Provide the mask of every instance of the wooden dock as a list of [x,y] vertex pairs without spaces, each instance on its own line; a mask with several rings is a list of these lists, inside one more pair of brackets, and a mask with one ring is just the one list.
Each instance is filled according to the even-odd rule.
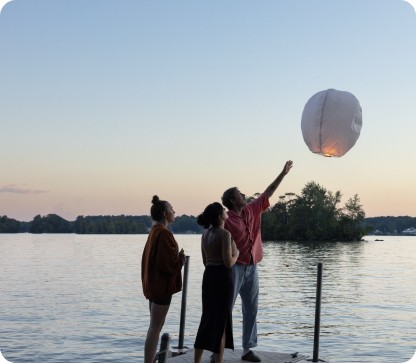
[[[289,363],[304,362],[306,363],[306,359],[311,357],[297,353],[297,357],[293,357],[292,354],[281,353],[271,352],[266,352],[260,351],[253,349],[256,355],[260,356],[262,363]],[[227,363],[246,362],[242,360],[241,361],[242,349],[235,349],[234,351],[227,349],[224,351],[223,363]],[[194,363],[194,350],[192,349],[187,351],[187,353],[174,357],[168,359],[168,363]],[[204,351],[202,359],[202,363],[210,363],[210,357],[212,353],[208,351]]]

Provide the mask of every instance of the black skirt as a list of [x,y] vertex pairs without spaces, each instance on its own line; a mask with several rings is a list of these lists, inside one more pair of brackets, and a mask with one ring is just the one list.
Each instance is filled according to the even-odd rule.
[[234,289],[234,281],[232,269],[223,266],[207,266],[204,273],[202,287],[202,316],[194,346],[194,348],[208,350],[214,353],[219,353],[221,341],[224,331],[224,327],[226,327],[226,333],[225,348],[234,349],[232,327],[232,309]]

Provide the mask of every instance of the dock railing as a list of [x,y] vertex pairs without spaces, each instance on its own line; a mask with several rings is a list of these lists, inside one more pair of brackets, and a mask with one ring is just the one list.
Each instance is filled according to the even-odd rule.
[[313,358],[312,362],[319,362],[319,348],[320,328],[321,308],[322,286],[323,263],[318,263],[317,270],[317,276],[316,297],[315,316],[314,339]]
[[186,312],[187,300],[188,278],[189,272],[190,256],[186,256],[186,261],[184,267],[184,271],[182,289],[182,296],[181,311],[180,320],[179,337],[179,341],[177,349],[184,349],[184,342],[185,328]]
[[308,361],[317,362],[327,362],[324,360],[319,358],[319,349],[320,331],[321,309],[322,287],[323,265],[322,263],[318,263],[317,270],[317,276],[316,295],[315,314],[314,337],[313,352],[313,356],[312,360],[307,358]]
[[184,344],[185,327],[186,315],[187,297],[188,281],[189,272],[190,256],[186,256],[186,261],[184,267],[183,279],[182,288],[182,295],[181,308],[180,319],[179,338],[179,342],[177,347],[173,347],[170,350],[170,336],[168,333],[164,333],[161,340],[160,348],[159,352],[155,356],[153,362],[166,363],[168,358],[179,355],[185,353],[184,350],[188,349]]
[[[178,351],[174,353],[169,351],[170,337],[167,333],[163,334],[160,347],[160,351],[155,355],[154,363],[157,359],[160,363],[166,363],[168,357],[186,353],[182,350],[187,350],[188,348],[184,346],[185,325],[186,317],[187,295],[189,270],[190,256],[186,256],[186,262],[184,267],[184,271],[182,289],[182,297],[180,321],[179,336],[179,340],[178,347],[173,347]],[[318,262],[317,271],[316,299],[315,312],[314,339],[313,350],[313,359],[306,359],[307,361],[318,362],[326,362],[325,360],[319,359],[319,347],[320,327],[321,309],[322,287],[323,264]],[[303,360],[308,357],[303,356],[296,358],[297,353],[294,353],[292,362],[296,362],[299,360]]]

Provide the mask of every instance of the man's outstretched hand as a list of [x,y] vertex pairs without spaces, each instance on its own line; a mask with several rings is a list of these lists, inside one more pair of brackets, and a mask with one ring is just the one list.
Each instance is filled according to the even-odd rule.
[[266,190],[267,193],[269,198],[273,195],[275,191],[285,176],[286,175],[288,174],[293,165],[293,161],[290,160],[286,162],[284,167],[282,171],[276,179]]
[[293,166],[293,161],[290,160],[286,162],[284,167],[283,170],[284,175],[288,174],[290,170]]

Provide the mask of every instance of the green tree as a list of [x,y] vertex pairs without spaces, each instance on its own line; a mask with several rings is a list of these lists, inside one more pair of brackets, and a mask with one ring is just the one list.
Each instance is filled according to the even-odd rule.
[[42,219],[40,215],[36,215],[32,221],[30,229],[30,233],[42,233],[42,228],[41,223],[42,225]]
[[188,231],[192,231],[198,233],[202,233],[203,231],[203,227],[197,224],[197,218],[193,216],[182,215],[175,218],[175,221],[169,226],[173,233],[184,233]]
[[39,215],[35,216],[31,223],[30,230],[31,233],[69,233],[73,232],[72,226],[71,226],[70,222],[55,214],[49,214],[43,217]]
[[7,216],[3,216],[1,217],[0,218],[0,233],[18,233],[20,229],[21,224],[22,223],[14,219],[8,218]]
[[368,229],[363,224],[365,214],[359,202],[358,194],[350,198],[343,209],[339,206],[342,196],[340,190],[334,193],[315,182],[311,181],[306,184],[299,195],[292,193],[287,193],[279,197],[279,201],[268,209],[262,216],[262,221],[261,230],[263,238],[270,239],[279,239],[322,240],[352,240],[361,239]]
[[345,205],[343,209],[343,213],[340,219],[340,223],[339,227],[341,231],[341,235],[345,236],[345,239],[349,240],[360,239],[366,234],[368,233],[371,227],[363,223],[365,219],[365,213],[360,203],[360,199],[356,193],[354,197],[349,199]]
[[83,216],[79,216],[76,218],[75,225],[75,231],[77,234],[81,234],[85,233],[84,218]]

